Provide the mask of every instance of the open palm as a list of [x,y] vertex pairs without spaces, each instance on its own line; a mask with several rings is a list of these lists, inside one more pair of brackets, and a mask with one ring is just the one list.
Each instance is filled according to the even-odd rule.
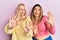
[[12,28],[16,25],[16,20],[17,22],[16,18],[17,20],[17,15],[14,16],[13,14],[12,18],[11,16],[9,22],[9,27]]
[[53,25],[54,25],[54,19],[53,15],[49,10],[47,14],[48,14],[48,22]]

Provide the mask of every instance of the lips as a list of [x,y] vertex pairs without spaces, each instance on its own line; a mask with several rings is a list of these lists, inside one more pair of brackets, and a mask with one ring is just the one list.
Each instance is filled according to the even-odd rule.
[[35,13],[35,15],[39,15],[39,13]]

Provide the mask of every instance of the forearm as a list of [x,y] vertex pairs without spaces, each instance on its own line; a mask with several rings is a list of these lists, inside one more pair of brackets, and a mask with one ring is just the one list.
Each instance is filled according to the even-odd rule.
[[8,23],[5,27],[5,32],[8,34],[12,34],[12,30],[13,29],[9,28]]

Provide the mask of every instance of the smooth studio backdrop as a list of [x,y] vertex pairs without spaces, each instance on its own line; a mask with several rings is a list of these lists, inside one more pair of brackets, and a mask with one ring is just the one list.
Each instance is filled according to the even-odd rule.
[[60,40],[60,13],[59,15],[60,11],[60,1],[58,0],[0,0],[0,40],[10,40],[10,38],[11,40],[10,35],[6,34],[4,31],[5,26],[8,21],[10,16],[15,13],[15,9],[18,3],[24,3],[26,6],[27,11],[27,15],[30,15],[31,10],[33,6],[33,5],[37,4],[37,3],[41,5],[43,9],[44,15],[47,15],[47,11],[49,11],[50,10],[53,14],[55,18],[55,22],[56,32],[54,36],[52,36],[54,40]]

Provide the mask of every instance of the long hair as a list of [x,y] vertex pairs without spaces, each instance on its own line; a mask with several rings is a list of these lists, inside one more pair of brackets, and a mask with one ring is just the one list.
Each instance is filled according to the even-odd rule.
[[43,16],[43,12],[42,7],[38,4],[34,5],[34,7],[32,9],[31,13],[30,17],[31,15],[31,19],[34,23],[35,18],[34,11],[35,7],[38,6],[40,7],[40,14],[38,18],[38,24],[40,22]]

